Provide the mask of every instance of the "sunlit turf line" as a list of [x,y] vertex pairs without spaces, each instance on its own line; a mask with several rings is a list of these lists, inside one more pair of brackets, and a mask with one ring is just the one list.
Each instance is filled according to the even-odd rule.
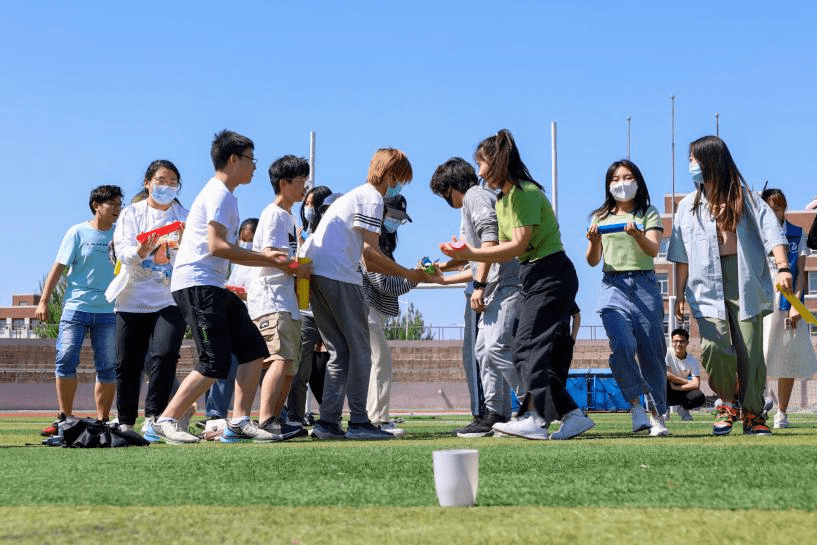
[[500,543],[509,544],[553,543],[558,545],[631,543],[673,545],[723,543],[777,545],[809,542],[809,536],[817,535],[817,513],[790,510],[771,513],[756,509],[741,511],[699,509],[615,508],[481,507],[446,509],[435,507],[398,508],[390,507],[303,507],[215,507],[196,505],[166,507],[124,507],[96,506],[91,508],[54,506],[36,507],[0,507],[0,542],[31,544],[48,544],[104,543],[108,545],[132,545],[136,543],[220,543],[310,545],[353,543],[358,545],[425,544],[435,545]]

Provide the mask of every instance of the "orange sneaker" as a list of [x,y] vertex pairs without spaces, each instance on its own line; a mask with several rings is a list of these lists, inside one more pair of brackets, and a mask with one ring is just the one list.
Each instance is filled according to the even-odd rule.
[[745,412],[743,422],[743,433],[746,435],[771,436],[772,432],[766,424],[766,419],[762,416],[756,415],[750,412]]

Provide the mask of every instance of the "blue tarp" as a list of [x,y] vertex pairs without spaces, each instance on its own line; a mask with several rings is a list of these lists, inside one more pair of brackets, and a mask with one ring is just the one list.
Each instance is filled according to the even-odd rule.
[[620,411],[629,410],[630,406],[627,400],[625,400],[614,378],[610,369],[570,369],[566,387],[569,393],[580,408],[587,410],[612,411]]

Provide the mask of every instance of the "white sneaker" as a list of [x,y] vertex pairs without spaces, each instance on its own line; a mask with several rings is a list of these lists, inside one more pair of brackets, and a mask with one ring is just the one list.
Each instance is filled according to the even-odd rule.
[[665,424],[664,418],[661,416],[650,416],[650,421],[651,425],[650,432],[650,436],[668,436],[668,430]]
[[541,425],[541,420],[536,417],[533,413],[529,412],[521,418],[514,421],[493,424],[492,429],[502,434],[525,438],[531,440],[548,440],[548,431],[546,427]]
[[169,419],[161,422],[157,421],[152,422],[153,433],[158,440],[165,443],[175,445],[179,445],[199,442],[199,438],[189,433],[185,430],[181,428],[179,422],[174,419]]
[[406,432],[405,429],[400,428],[396,427],[395,423],[392,421],[387,422],[382,422],[379,424],[379,428],[384,431],[388,432],[396,437],[400,437],[404,436]]
[[632,430],[634,433],[650,429],[652,427],[650,421],[644,408],[638,405],[632,407],[631,411],[632,421]]
[[692,415],[689,412],[689,411],[682,406],[678,406],[677,409],[677,413],[683,422],[684,421],[692,421],[693,419]]
[[134,427],[131,425],[123,424],[119,424],[118,429],[119,431],[124,432],[130,432],[134,431]]
[[773,425],[775,429],[789,428],[789,423],[787,417],[787,413],[782,411],[778,410],[774,417],[774,423]]
[[551,435],[551,439],[556,440],[567,440],[579,435],[587,431],[595,426],[593,420],[586,416],[577,408],[563,416],[561,425],[559,429]]

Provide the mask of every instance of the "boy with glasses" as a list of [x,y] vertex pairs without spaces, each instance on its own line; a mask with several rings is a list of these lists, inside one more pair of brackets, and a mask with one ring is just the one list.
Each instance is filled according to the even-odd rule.
[[[260,376],[262,362],[269,356],[265,341],[252,321],[244,304],[236,295],[225,288],[230,263],[258,267],[271,266],[290,273],[288,255],[273,251],[261,253],[245,249],[236,244],[239,230],[238,202],[233,192],[238,186],[250,183],[255,169],[254,144],[249,138],[225,129],[216,135],[210,151],[215,173],[196,198],[191,207],[177,257],[171,283],[172,295],[185,317],[197,347],[198,361],[194,369],[185,379],[161,416],[157,418],[151,430],[158,440],[172,444],[196,443],[199,439],[180,426],[179,421],[187,408],[218,379],[228,376],[232,353],[238,358],[233,416],[228,421],[221,438],[223,442],[249,441],[264,442],[275,440],[276,436],[255,426],[249,416]],[[309,267],[300,266],[295,273],[298,277],[309,276]]]
[[668,348],[665,360],[667,368],[667,407],[677,405],[679,415],[683,421],[689,421],[693,419],[688,410],[703,406],[705,397],[700,388],[700,367],[697,359],[686,352],[689,341],[689,334],[685,329],[679,328],[673,331],[671,335],[671,347]]

